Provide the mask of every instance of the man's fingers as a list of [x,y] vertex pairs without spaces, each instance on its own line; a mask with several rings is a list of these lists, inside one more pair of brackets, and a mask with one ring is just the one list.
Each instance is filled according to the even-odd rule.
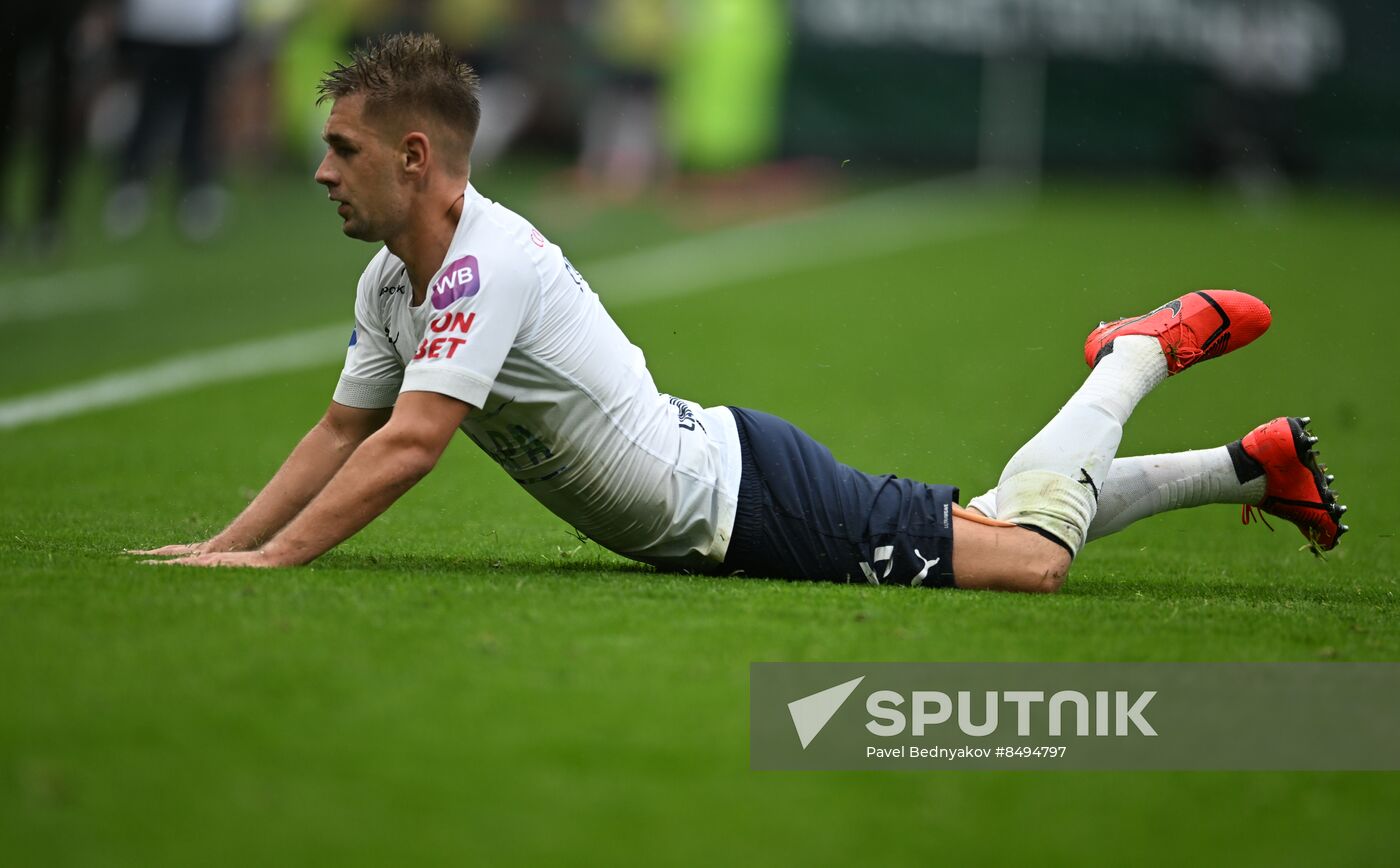
[[130,549],[124,550],[124,554],[155,556],[168,556],[198,554],[201,550],[202,542],[192,544],[175,544],[153,549],[139,550]]
[[258,561],[253,553],[197,553],[165,559],[148,559],[141,562],[147,564],[192,566],[197,567],[259,567],[268,565]]

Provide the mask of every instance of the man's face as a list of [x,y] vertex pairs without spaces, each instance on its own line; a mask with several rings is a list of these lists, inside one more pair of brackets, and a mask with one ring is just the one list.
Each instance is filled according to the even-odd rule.
[[315,174],[315,181],[327,187],[329,199],[339,203],[338,213],[343,219],[343,232],[350,237],[367,241],[383,241],[395,235],[404,222],[408,213],[409,188],[402,177],[396,144],[376,125],[364,117],[364,98],[354,93],[335,100],[323,132],[327,147],[327,152]]

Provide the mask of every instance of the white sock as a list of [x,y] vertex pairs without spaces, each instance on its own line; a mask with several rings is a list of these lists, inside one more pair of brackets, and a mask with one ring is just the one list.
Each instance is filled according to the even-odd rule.
[[1083,385],[1044,428],[1010,459],[998,483],[998,518],[1046,531],[1076,554],[1087,539],[1087,533],[1097,511],[1097,501],[1121,440],[1123,426],[1138,402],[1167,376],[1166,361],[1156,337],[1129,336],[1115,339],[1112,352],[1100,360]]
[[[1262,473],[1242,483],[1228,447],[1222,447],[1178,453],[1118,458],[1114,460],[1100,493],[1097,512],[1087,532],[1087,540],[1093,540],[1122,530],[1134,522],[1161,512],[1213,503],[1256,504],[1265,496],[1266,478]],[[993,489],[968,503],[990,518],[999,518],[998,489]]]

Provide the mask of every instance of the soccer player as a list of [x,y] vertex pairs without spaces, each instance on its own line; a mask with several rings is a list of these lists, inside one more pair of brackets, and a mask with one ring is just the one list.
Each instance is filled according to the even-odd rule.
[[429,472],[459,428],[544,506],[600,545],[660,569],[731,575],[1030,591],[1056,591],[1084,543],[1159,511],[1211,502],[1250,504],[1293,521],[1318,550],[1336,545],[1342,511],[1314,459],[1305,419],[1276,419],[1233,444],[1203,451],[1115,460],[1123,425],[1139,400],[1167,377],[1247,344],[1267,330],[1271,312],[1247,293],[1211,290],[1183,296],[1146,315],[1102,325],[1087,338],[1088,379],[1050,422],[1009,461],[996,488],[960,509],[957,488],[856,472],[788,422],[753,410],[698,405],[658,391],[640,352],[616,326],[582,275],[537,228],[469,185],[469,155],[479,117],[475,75],[430,36],[399,35],[382,38],[327,75],[320,92],[334,103],[323,134],[329,148],[316,174],[352,238],[384,243],[360,278],[346,362],[329,408],[258,496],[226,529],[207,541],[140,552],[191,565],[283,566],[307,563],[357,532]]

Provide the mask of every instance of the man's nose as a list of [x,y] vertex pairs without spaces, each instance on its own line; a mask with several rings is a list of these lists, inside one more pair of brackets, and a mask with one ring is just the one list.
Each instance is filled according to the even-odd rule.
[[327,165],[329,159],[323,158],[314,175],[316,183],[329,187],[333,186],[336,181],[336,177],[334,173]]

